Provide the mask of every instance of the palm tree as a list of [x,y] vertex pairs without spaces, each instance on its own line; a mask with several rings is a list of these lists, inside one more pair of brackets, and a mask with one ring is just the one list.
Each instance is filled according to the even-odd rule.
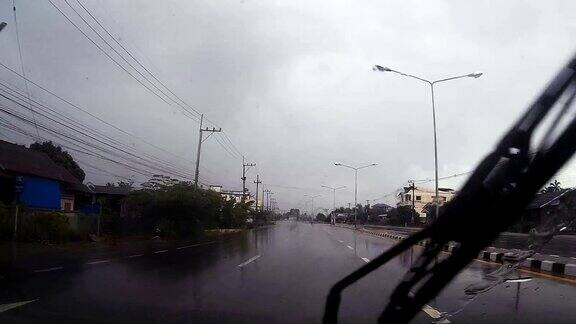
[[556,180],[552,181],[547,187],[541,190],[541,193],[545,193],[556,192],[562,191],[562,188],[560,182]]

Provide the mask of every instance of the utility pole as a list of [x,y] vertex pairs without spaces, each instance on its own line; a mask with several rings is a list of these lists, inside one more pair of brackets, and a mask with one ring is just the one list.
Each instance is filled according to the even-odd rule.
[[411,181],[412,197],[412,210],[415,211],[415,186],[414,181]]
[[[194,188],[197,189],[198,187],[199,169],[201,150],[201,146],[204,140],[205,140],[214,133],[219,132],[221,132],[221,128],[217,129],[213,128],[212,129],[206,128],[204,129],[202,128],[203,124],[203,114],[201,114],[200,125],[199,134],[199,138],[197,152],[196,168],[195,173],[194,184]],[[206,139],[203,139],[203,132],[208,132],[210,133]]]
[[243,191],[242,200],[244,203],[246,196],[246,167],[252,167],[257,165],[253,163],[250,163],[246,164],[243,156],[243,169],[242,178],[241,178],[243,182]]
[[274,194],[273,192],[269,191],[268,194],[268,211],[272,211],[271,208],[271,199],[273,198],[269,197]]
[[269,197],[270,190],[268,189],[264,190],[263,191],[263,204],[262,209],[264,210],[268,210],[268,204],[267,200]]
[[256,181],[253,182],[256,184],[256,197],[255,195],[256,203],[255,210],[258,211],[258,202],[259,184],[262,183],[259,179],[259,175],[257,175],[257,177]]

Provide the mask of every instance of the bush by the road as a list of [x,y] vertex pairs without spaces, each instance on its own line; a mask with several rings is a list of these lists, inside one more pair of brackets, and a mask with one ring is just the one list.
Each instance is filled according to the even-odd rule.
[[66,216],[57,212],[33,212],[21,218],[22,222],[20,230],[18,232],[19,239],[25,241],[47,243],[45,242],[56,243],[60,243],[68,241],[74,237],[74,233],[70,225]]
[[248,215],[249,204],[230,201],[225,201],[219,193],[210,190],[196,189],[191,183],[180,182],[164,177],[157,177],[143,185],[143,189],[130,193],[126,201],[126,208],[132,212],[130,229],[124,227],[124,231],[136,231],[142,234],[148,233],[171,237],[196,236],[206,229],[229,228],[238,228],[244,226]]

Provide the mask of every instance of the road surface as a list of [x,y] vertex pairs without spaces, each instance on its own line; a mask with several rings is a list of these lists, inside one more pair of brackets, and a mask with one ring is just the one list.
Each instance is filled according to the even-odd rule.
[[[23,273],[0,288],[0,323],[76,322],[91,323],[118,322],[211,323],[317,323],[321,321],[326,293],[333,283],[397,242],[328,225],[287,222],[231,236],[224,240],[198,245],[176,245],[124,254],[100,255],[95,259],[75,263],[41,264],[43,268]],[[576,285],[568,280],[560,280],[534,275],[530,282],[503,284],[480,296],[449,320],[454,323],[506,322],[531,323],[576,323]],[[375,322],[395,284],[420,251],[418,246],[345,291],[340,313],[341,323],[371,323]],[[436,299],[417,316],[415,323],[430,323],[442,312],[453,312],[460,308],[464,287],[482,278],[483,273],[494,270],[498,265],[475,261]]]

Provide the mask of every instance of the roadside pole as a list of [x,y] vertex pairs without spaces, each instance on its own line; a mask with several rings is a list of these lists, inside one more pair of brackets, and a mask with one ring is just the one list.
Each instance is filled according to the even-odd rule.
[[15,241],[17,240],[18,222],[19,205],[17,202],[15,206],[14,221],[14,227],[13,240]]
[[246,167],[252,167],[257,165],[254,163],[245,163],[245,160],[243,156],[242,160],[243,166],[242,176],[241,180],[243,181],[243,187],[242,198],[242,202],[244,202],[246,197]]
[[102,207],[101,205],[100,205],[97,221],[97,234],[98,238],[100,236],[101,226]]
[[258,200],[259,188],[259,184],[262,183],[259,179],[259,175],[257,175],[257,179],[253,182],[256,184],[256,195],[255,193],[256,204],[255,209],[257,213],[258,211]]
[[[194,188],[197,189],[198,187],[199,169],[201,150],[202,142],[208,138],[208,137],[214,133],[223,131],[220,129],[222,128],[216,129],[214,127],[210,129],[206,127],[205,129],[202,128],[203,124],[203,114],[201,114],[200,122],[199,137],[197,151],[196,167],[195,171],[194,184]],[[204,140],[203,138],[203,132],[208,132],[210,133]]]

